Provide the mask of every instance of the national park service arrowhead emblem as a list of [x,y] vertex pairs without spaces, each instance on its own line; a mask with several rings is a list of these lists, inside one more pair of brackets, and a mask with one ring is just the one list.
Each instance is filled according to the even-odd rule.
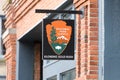
[[62,53],[66,48],[71,38],[72,30],[72,26],[67,25],[67,23],[65,21],[61,20],[54,20],[56,21],[52,21],[52,22],[47,24],[46,27],[46,33],[48,42],[54,52],[58,55],[62,54]]

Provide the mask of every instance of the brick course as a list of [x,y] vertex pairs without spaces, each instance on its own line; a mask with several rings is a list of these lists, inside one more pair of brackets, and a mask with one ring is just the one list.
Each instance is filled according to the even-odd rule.
[[[76,32],[76,54],[77,58],[76,59],[76,80],[98,80],[98,0],[74,0],[75,9],[78,10],[82,9],[84,6],[84,17],[82,18],[81,19],[80,15],[76,15],[76,27],[77,25]],[[53,3],[53,0],[46,1],[48,0],[15,0],[14,2],[6,6],[4,10],[6,14],[7,19],[5,23],[5,28],[16,28],[16,33],[14,34],[8,34],[3,40],[3,42],[6,48],[6,52],[5,56],[7,65],[7,75],[6,80],[15,80],[16,73],[15,69],[16,71],[16,40],[18,40],[20,38],[36,25],[36,24],[46,16],[46,14],[39,14],[35,13],[35,9],[54,9],[58,7],[58,5],[59,5],[65,1],[63,0],[58,0],[54,2]],[[35,58],[35,65],[34,63],[35,68],[35,72],[34,77],[35,80],[39,80],[40,76],[40,67],[39,65],[40,61],[38,60],[40,57],[41,56],[37,54],[40,52],[37,52],[39,47],[38,44],[36,49],[35,47],[35,57],[37,56],[37,58]]]
[[34,59],[34,63],[35,61],[34,66],[34,80],[41,80],[40,77],[40,70],[41,66],[40,61],[40,44],[38,43],[36,43],[35,46]]
[[75,3],[76,10],[79,10],[83,8],[83,6],[85,10],[84,11],[84,18],[81,18],[81,17],[77,15],[76,17],[77,21],[77,49],[76,54],[77,58],[76,63],[76,80],[98,80],[98,5],[97,0],[74,0],[74,5]]

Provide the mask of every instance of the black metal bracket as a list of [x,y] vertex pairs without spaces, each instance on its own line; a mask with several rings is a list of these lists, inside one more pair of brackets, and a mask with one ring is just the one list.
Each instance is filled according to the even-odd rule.
[[82,11],[78,11],[66,10],[53,10],[41,9],[36,9],[35,12],[38,13],[62,13],[75,14],[83,14],[83,12]]

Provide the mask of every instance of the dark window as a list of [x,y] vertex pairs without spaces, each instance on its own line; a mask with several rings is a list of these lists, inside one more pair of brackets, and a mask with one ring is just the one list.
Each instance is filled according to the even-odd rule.
[[61,73],[61,76],[62,80],[74,80],[75,78],[75,69],[74,69]]
[[47,79],[48,80],[57,80],[57,76],[54,76]]

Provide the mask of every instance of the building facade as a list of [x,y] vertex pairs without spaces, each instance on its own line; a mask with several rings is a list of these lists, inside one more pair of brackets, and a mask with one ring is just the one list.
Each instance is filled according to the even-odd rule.
[[[98,49],[98,32],[99,34],[98,29],[99,29],[98,24],[99,26],[98,21],[103,22],[101,19],[103,19],[103,15],[100,15],[100,19],[99,18],[98,11],[100,10],[104,11],[102,7],[105,5],[100,5],[100,7],[98,10],[98,4],[100,4],[104,2],[103,0],[101,2],[97,0],[45,0],[9,0],[4,7],[4,11],[6,16],[5,28],[6,28],[2,36],[4,46],[5,44],[6,53],[5,51],[5,56],[7,68],[7,75],[6,80],[98,80],[99,76],[102,77],[102,71],[103,63],[98,60],[100,56],[100,60],[103,60],[101,56],[97,54],[101,52]],[[68,61],[58,60],[42,60],[42,34],[42,20],[47,18],[50,19],[68,19],[75,20],[75,41],[74,39],[75,44],[75,48],[74,53],[75,59],[73,60]],[[71,14],[51,14],[35,13],[36,8],[37,9],[41,9],[66,10],[73,10],[82,11],[82,14],[75,14],[77,15]],[[103,44],[104,41],[99,41]],[[99,37],[103,37],[103,35]],[[102,48],[100,48],[102,52]],[[97,65],[99,64],[100,66]]]

